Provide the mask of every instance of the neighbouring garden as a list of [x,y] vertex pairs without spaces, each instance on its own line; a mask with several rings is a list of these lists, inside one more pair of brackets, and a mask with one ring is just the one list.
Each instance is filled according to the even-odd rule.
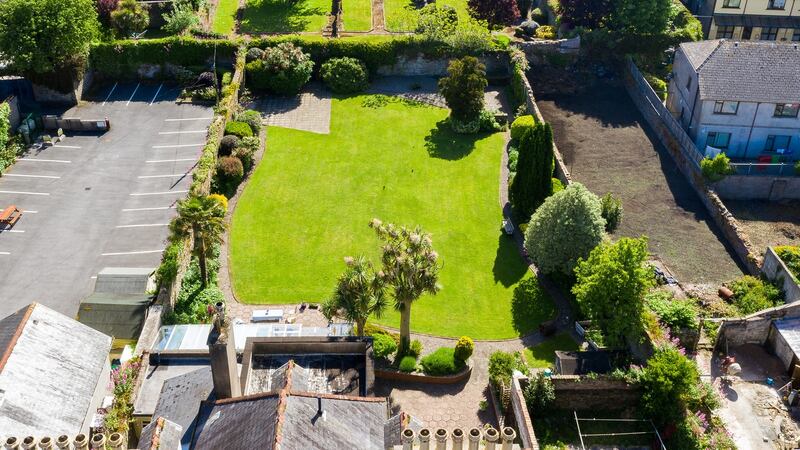
[[288,2],[281,0],[247,0],[240,26],[241,32],[247,34],[270,33],[313,32],[319,32],[326,25],[327,15],[331,10],[331,0],[301,0]]

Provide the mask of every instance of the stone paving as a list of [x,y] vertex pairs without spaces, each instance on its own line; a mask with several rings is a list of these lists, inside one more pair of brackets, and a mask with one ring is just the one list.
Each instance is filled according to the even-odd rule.
[[331,104],[330,92],[326,90],[318,83],[310,83],[299,96],[289,97],[270,95],[259,98],[246,105],[247,109],[254,109],[261,112],[264,118],[263,123],[267,125],[271,125],[323,134],[330,134]]
[[[443,108],[447,107],[444,99],[438,92],[438,78],[427,76],[387,76],[371,80],[368,93],[376,94],[393,95]],[[498,87],[489,86],[484,94],[485,107],[490,110],[509,112],[508,103],[503,92]]]

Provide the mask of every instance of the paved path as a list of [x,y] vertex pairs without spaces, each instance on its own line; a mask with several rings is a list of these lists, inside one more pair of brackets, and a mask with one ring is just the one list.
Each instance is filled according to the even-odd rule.
[[246,108],[260,111],[264,117],[264,124],[289,128],[323,134],[330,134],[331,106],[331,99],[330,92],[325,89],[318,83],[310,83],[300,95],[292,97],[269,95],[257,99],[246,105]]

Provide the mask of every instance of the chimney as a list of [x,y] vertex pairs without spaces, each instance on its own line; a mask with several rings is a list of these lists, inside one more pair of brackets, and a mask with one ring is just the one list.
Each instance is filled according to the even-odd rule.
[[469,444],[468,449],[471,450],[478,450],[482,436],[481,430],[478,428],[471,428],[468,435]]
[[98,433],[98,434],[93,435],[91,441],[91,445],[92,449],[105,450],[106,440],[106,438],[104,434],[102,434]]
[[418,437],[419,436],[420,445],[419,450],[430,450],[430,443],[429,445],[430,437],[430,429],[424,428],[419,431]]
[[435,450],[446,450],[448,434],[447,429],[440,428],[436,430],[435,437],[436,443]]
[[121,433],[115,432],[110,435],[108,440],[108,444],[111,448],[111,450],[127,450],[127,446],[124,438]]
[[502,436],[501,434],[502,442],[502,450],[512,450],[513,446],[513,442],[517,435],[514,429],[510,427],[504,427],[502,431]]
[[56,442],[56,446],[61,450],[69,450],[70,446],[70,438],[66,435],[62,435],[57,438]]
[[39,442],[39,446],[41,450],[52,450],[54,449],[52,437],[47,437],[42,437]]
[[499,439],[499,434],[496,429],[489,427],[485,432],[486,446],[486,450],[495,450],[496,446],[496,443]]
[[19,440],[15,437],[8,437],[5,443],[5,449],[10,450],[17,450],[20,448],[19,444]]
[[36,447],[37,442],[36,438],[32,436],[29,436],[24,438],[22,444],[21,443],[21,448],[25,450],[34,450]]
[[75,450],[88,450],[89,446],[89,441],[87,435],[83,434],[79,434],[75,436],[73,443]]
[[408,428],[403,431],[401,435],[401,439],[403,447],[403,450],[413,450],[414,441],[415,433],[412,429]]
[[224,303],[218,302],[215,306],[216,311],[212,328],[207,341],[211,366],[214,389],[217,399],[224,399],[238,397],[242,395],[236,356],[235,341],[233,333],[233,328],[225,313]]
[[452,442],[452,450],[463,450],[463,444],[464,434],[463,430],[459,428],[454,428],[451,434]]

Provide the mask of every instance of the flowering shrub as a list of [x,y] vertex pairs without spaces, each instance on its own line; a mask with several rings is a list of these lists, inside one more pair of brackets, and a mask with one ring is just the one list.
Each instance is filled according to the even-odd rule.
[[106,416],[104,423],[106,429],[109,433],[118,432],[123,434],[127,434],[132,417],[133,411],[132,395],[141,367],[141,361],[138,356],[127,361],[111,372],[111,383],[114,396],[114,400],[111,409]]
[[295,95],[299,93],[302,87],[310,80],[314,65],[309,54],[303,53],[302,49],[289,42],[285,42],[265,50],[261,59],[257,59],[247,63],[246,70],[249,86],[256,90],[265,90],[284,95]]

